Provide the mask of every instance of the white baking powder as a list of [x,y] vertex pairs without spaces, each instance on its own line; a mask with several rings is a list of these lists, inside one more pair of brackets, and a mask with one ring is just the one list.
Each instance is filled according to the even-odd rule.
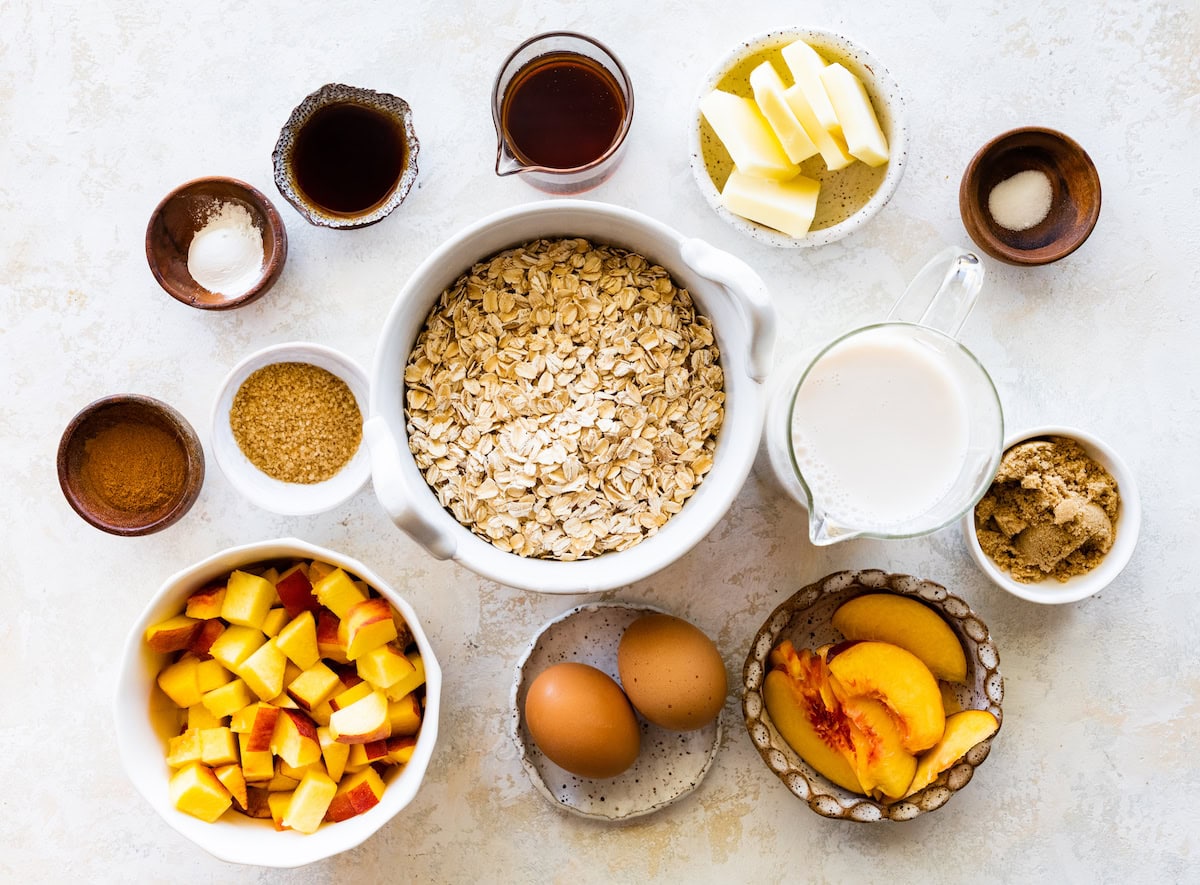
[[193,236],[188,253],[188,271],[197,284],[214,294],[230,298],[241,296],[255,286],[261,278],[264,259],[262,231],[254,225],[250,212],[241,204],[230,202],[215,204],[209,213],[203,227]]
[[1052,204],[1052,188],[1050,180],[1043,171],[1030,169],[1018,173],[997,184],[990,192],[988,200],[988,211],[995,221],[1008,230],[1021,231],[1034,227],[1047,217]]

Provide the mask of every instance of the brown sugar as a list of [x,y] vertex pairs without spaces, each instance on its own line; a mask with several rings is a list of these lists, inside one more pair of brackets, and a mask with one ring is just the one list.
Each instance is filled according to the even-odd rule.
[[1049,576],[1062,581],[1095,568],[1112,546],[1120,500],[1116,481],[1076,441],[1061,436],[1024,441],[1005,452],[991,487],[975,508],[976,533],[982,550],[1017,581],[1033,584]]
[[285,482],[309,484],[325,481],[333,476],[350,461],[360,446],[362,434],[362,415],[353,393],[344,381],[325,369],[306,363],[286,362],[268,365],[252,373],[242,384],[235,395],[230,413],[230,425],[237,444],[249,460],[267,475]]

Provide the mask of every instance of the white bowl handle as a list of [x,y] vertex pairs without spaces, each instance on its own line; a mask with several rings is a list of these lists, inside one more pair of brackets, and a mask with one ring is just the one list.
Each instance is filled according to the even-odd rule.
[[384,418],[380,416],[373,416],[364,423],[363,432],[371,457],[373,483],[377,498],[394,523],[438,559],[450,559],[454,554],[457,546],[453,536],[442,531],[411,505],[397,443]]
[[773,361],[776,325],[776,312],[764,282],[744,261],[697,238],[683,241],[680,251],[681,260],[697,273],[721,285],[729,294],[742,315],[748,332],[747,367],[748,373],[753,380],[764,383],[770,371]]

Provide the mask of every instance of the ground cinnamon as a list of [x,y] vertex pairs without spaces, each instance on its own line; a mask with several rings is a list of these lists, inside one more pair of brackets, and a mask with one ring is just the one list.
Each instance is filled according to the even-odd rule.
[[85,442],[80,475],[86,486],[101,500],[116,510],[127,512],[146,512],[162,506],[182,494],[186,478],[186,455],[176,436],[165,428],[152,424],[127,421],[118,421],[104,426]]

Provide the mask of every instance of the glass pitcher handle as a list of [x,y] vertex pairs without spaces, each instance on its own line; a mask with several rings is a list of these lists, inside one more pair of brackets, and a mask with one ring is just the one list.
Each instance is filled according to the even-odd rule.
[[985,270],[978,256],[958,247],[950,247],[936,254],[918,273],[888,314],[888,321],[915,323],[938,330],[951,337],[956,337],[974,305],[983,283]]

